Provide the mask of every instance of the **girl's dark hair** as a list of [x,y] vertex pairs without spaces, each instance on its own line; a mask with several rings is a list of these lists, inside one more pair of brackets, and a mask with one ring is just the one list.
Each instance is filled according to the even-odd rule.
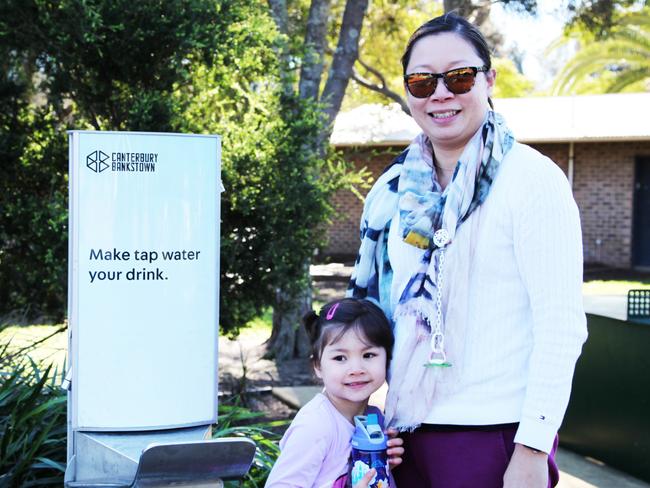
[[[417,41],[425,37],[442,33],[455,33],[472,45],[475,51],[488,69],[491,69],[491,59],[490,50],[484,37],[478,29],[464,18],[454,12],[450,12],[432,19],[423,24],[413,33],[408,42],[401,60],[403,68],[403,74],[405,74],[411,55],[414,46]],[[492,101],[488,98],[489,103],[492,108]]]
[[387,360],[387,368],[391,358],[394,340],[391,326],[383,311],[376,305],[368,300],[351,298],[346,298],[339,300],[333,301],[323,306],[319,315],[312,311],[308,312],[303,318],[303,323],[309,336],[311,345],[311,358],[314,365],[319,366],[323,351],[325,347],[341,338],[348,330],[353,329],[366,339],[370,345],[385,348]]

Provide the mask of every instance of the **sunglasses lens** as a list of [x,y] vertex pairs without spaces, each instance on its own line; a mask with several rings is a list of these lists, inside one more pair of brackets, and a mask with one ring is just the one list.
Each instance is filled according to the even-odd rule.
[[451,71],[445,74],[444,78],[445,84],[450,91],[455,94],[463,94],[469,92],[474,85],[476,74],[475,70],[471,68],[462,68],[460,69]]
[[406,85],[411,95],[417,98],[426,98],[432,95],[436,90],[438,78],[442,76],[445,85],[449,91],[455,94],[463,94],[469,92],[474,85],[477,73],[479,69],[484,71],[484,68],[465,67],[453,70],[441,74],[425,73],[414,73],[406,76]]
[[435,92],[437,84],[437,78],[426,74],[414,74],[408,76],[406,82],[409,91],[415,98],[426,98]]

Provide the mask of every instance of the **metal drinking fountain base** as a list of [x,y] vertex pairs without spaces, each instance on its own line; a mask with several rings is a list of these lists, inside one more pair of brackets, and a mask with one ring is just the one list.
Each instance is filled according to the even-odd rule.
[[172,486],[180,486],[200,488],[217,488],[223,486],[223,480],[240,479],[248,472],[255,454],[255,442],[244,438],[230,438],[210,439],[210,425],[192,428],[143,432],[74,432],[75,454],[68,464],[65,476],[65,486],[69,488],[97,487],[152,488]]

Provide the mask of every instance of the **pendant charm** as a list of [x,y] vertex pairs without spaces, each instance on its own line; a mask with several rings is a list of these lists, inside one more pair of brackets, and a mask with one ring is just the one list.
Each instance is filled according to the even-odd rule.
[[424,367],[450,367],[453,365],[446,361],[446,357],[444,353],[441,355],[432,352],[427,363],[424,364]]
[[428,362],[423,366],[428,367],[451,367],[451,363],[447,362],[446,354],[444,350],[444,337],[442,333],[438,332],[434,333],[431,339],[431,345],[432,351],[429,356]]
[[453,365],[452,364],[448,362],[443,362],[445,363],[425,363],[423,366],[427,368],[440,367],[450,367]]
[[450,236],[447,230],[443,228],[441,228],[434,233],[433,240],[434,244],[439,248],[442,248],[447,245],[450,241]]

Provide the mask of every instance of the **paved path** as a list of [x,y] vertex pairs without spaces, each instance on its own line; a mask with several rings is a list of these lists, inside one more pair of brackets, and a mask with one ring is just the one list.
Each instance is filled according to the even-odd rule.
[[644,482],[612,468],[597,460],[574,453],[565,449],[559,448],[557,456],[557,462],[561,472],[558,488],[649,488],[650,484]]
[[[627,316],[627,299],[626,295],[584,295],[583,300],[586,313],[596,314],[614,318],[621,320],[626,320]],[[335,282],[347,283],[354,267],[350,265],[339,263],[324,264],[312,265],[310,269],[311,274],[317,282]]]
[[[597,460],[574,453],[565,449],[559,448],[557,455],[557,462],[561,472],[560,481],[556,488],[650,488],[650,484],[644,482],[612,468]],[[317,393],[323,389],[317,386],[305,386],[303,387],[281,387],[273,388],[273,394],[295,408],[299,408],[311,399]],[[382,406],[386,391],[384,387],[374,394],[371,398],[371,403],[378,406]]]

